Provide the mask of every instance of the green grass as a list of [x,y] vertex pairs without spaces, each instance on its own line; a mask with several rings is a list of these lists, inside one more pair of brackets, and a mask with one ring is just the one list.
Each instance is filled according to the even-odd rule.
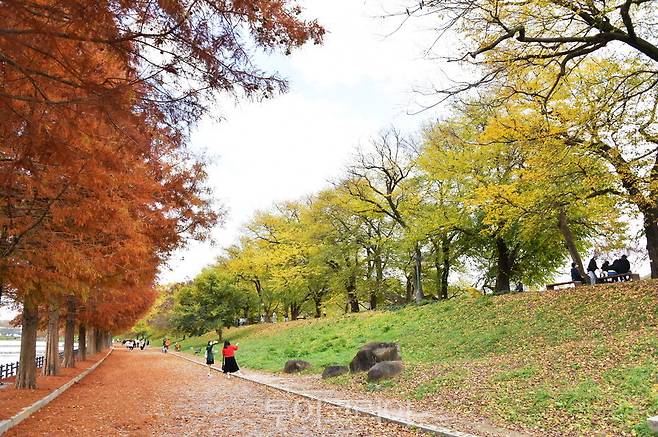
[[[334,318],[245,327],[227,330],[224,337],[241,344],[237,359],[245,367],[278,372],[288,359],[305,359],[313,364],[311,372],[320,373],[326,365],[348,363],[360,346],[369,341],[393,341],[399,343],[406,366],[402,377],[382,384],[367,384],[363,378],[346,375],[331,382],[337,386],[365,392],[385,391],[394,396],[421,401],[431,400],[446,410],[459,410],[463,401],[475,406],[470,413],[486,416],[502,423],[513,423],[531,429],[551,429],[573,434],[590,434],[593,430],[613,435],[652,435],[644,422],[647,416],[658,414],[658,281],[644,281],[610,286],[583,287],[576,290],[456,299],[419,306],[409,306],[393,311],[377,311]],[[181,343],[186,353],[193,347],[203,348],[214,332],[204,336],[187,339]]]

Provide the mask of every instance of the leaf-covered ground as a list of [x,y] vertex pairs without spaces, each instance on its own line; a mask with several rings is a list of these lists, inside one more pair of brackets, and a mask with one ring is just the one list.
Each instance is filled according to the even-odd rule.
[[210,377],[204,368],[153,348],[142,351],[115,350],[102,365],[51,403],[8,432],[5,436],[63,436],[167,436],[209,436],[287,437],[292,436],[412,437],[419,434],[412,430],[334,407],[322,404],[235,378],[229,378],[214,370]]
[[[359,346],[368,341],[398,341],[401,346],[407,369],[399,379],[379,385],[366,384],[363,375],[341,377],[330,384],[354,391],[369,391],[416,401],[419,407],[458,413],[466,417],[484,417],[502,425],[511,425],[542,434],[565,435],[585,435],[596,433],[615,435],[651,435],[645,421],[647,416],[658,414],[658,281],[645,281],[548,292],[535,292],[493,297],[458,299],[416,307],[346,316],[339,318],[240,328],[228,331],[228,338],[240,342],[239,362],[248,367],[278,372],[287,359],[301,358],[314,364],[313,372],[321,372],[325,365],[349,362]],[[185,350],[201,345],[207,338],[201,337],[183,342]]]

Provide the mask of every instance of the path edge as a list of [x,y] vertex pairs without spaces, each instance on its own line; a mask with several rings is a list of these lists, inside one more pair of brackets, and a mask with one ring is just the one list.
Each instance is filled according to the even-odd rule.
[[87,369],[43,398],[24,408],[20,412],[8,419],[2,420],[0,422],[0,436],[12,428],[13,428],[51,402],[73,385],[81,380],[104,362],[107,357],[111,354],[114,349],[112,346],[106,355]]
[[[437,427],[383,414],[378,413],[350,405],[346,405],[328,399],[324,399],[302,392],[266,383],[241,375],[233,374],[232,376],[287,393],[313,400],[354,412],[377,418],[387,422],[404,426],[409,428],[444,437],[478,437],[477,435],[456,431],[442,427]],[[179,353],[169,352],[173,355],[201,366],[207,367],[207,365]],[[212,365],[211,368],[222,373],[222,369]]]

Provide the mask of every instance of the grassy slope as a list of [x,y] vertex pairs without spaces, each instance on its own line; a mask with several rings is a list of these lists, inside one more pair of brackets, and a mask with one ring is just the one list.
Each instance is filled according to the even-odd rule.
[[[326,365],[338,363],[347,364],[361,345],[372,340],[399,342],[407,366],[404,374],[398,380],[377,386],[366,384],[362,375],[340,377],[331,383],[347,385],[354,390],[374,390],[413,400],[424,406],[445,409],[467,416],[486,416],[503,424],[514,424],[551,433],[588,434],[595,430],[618,435],[651,435],[645,424],[646,416],[658,414],[658,281],[645,282],[591,287],[546,293],[530,293],[442,302],[390,312],[372,312],[331,319],[301,321],[275,325],[253,326],[229,330],[226,337],[240,343],[239,362],[250,368],[279,371],[287,359],[298,358],[310,361],[318,373]],[[186,351],[207,341],[210,335],[183,341]]]

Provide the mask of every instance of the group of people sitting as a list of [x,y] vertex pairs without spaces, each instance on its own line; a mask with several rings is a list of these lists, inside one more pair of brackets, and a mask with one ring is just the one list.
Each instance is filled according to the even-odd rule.
[[[598,274],[599,268],[597,262],[597,257],[595,254],[589,262],[587,269],[587,277],[583,276],[575,263],[572,263],[571,274],[572,281],[579,281],[582,283],[588,283],[593,284],[607,282],[609,277],[613,276],[612,280],[617,281],[625,281],[630,279],[631,267],[626,255],[622,255],[611,264],[606,259],[600,267],[600,274]],[[617,275],[622,275],[624,274],[628,274],[628,276],[614,277]]]

